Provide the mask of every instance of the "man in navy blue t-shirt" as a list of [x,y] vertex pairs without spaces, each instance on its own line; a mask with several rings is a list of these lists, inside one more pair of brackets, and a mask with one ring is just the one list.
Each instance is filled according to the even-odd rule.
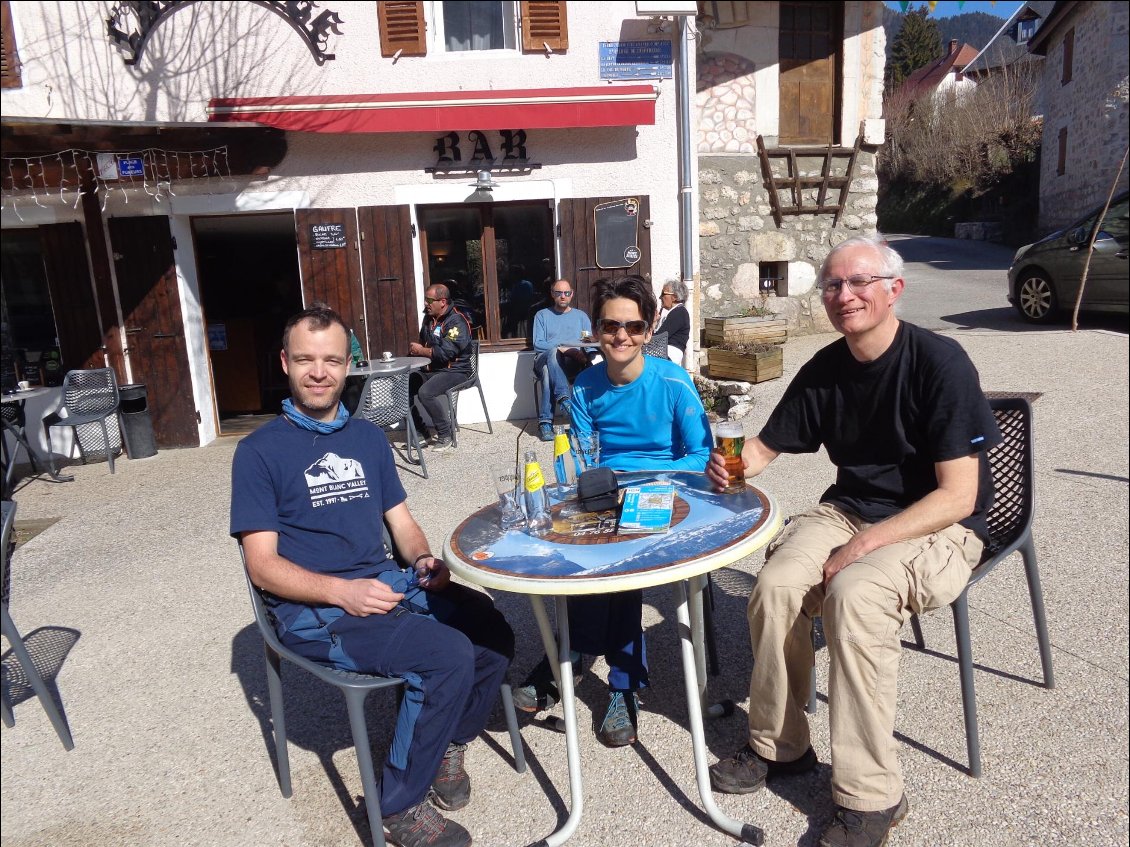
[[[897,319],[894,308],[905,286],[900,255],[878,239],[857,236],[834,247],[823,264],[817,282],[829,320],[843,337],[819,351],[798,373],[759,434],[746,440],[743,455],[749,476],[758,474],[781,453],[815,452],[823,446],[838,475],[817,506],[793,517],[770,546],[749,602],[748,616],[754,660],[750,691],[748,746],[709,768],[713,788],[726,793],[752,793],[769,780],[806,772],[817,766],[804,711],[813,663],[812,618],[821,614],[830,663],[828,691],[834,818],[819,839],[820,847],[880,847],[908,809],[894,735],[900,628],[909,616],[949,604],[963,591],[989,537],[985,518],[993,492],[986,454],[1001,439],[972,361],[956,342]],[[728,479],[720,456],[714,455],[706,473],[720,486]]]
[[[340,400],[349,367],[349,333],[339,315],[319,303],[290,319],[283,334],[282,364],[292,391],[280,417],[245,438],[236,449],[232,474],[231,534],[241,539],[251,579],[264,594],[281,641],[314,661],[346,670],[404,678],[406,691],[381,777],[380,803],[391,841],[403,846],[460,847],[472,843],[467,831],[432,808],[455,810],[469,803],[470,782],[463,765],[464,747],[483,730],[514,651],[514,634],[486,595],[452,583],[445,563],[431,554],[425,535],[409,511],[384,432],[366,420],[350,418]],[[384,546],[382,528],[385,524],[400,558],[413,564],[414,571],[402,571]]]

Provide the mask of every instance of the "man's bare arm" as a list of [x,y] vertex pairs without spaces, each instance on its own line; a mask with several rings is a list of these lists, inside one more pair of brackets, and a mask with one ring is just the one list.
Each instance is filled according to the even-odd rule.
[[846,544],[834,551],[824,566],[825,582],[829,581],[836,573],[874,550],[894,543],[924,536],[952,525],[971,515],[975,507],[979,478],[979,455],[973,455],[935,463],[935,471],[938,482],[937,488],[899,513],[859,532]]
[[311,605],[328,605],[340,607],[351,615],[362,616],[387,613],[403,598],[403,594],[393,591],[387,584],[375,579],[345,579],[311,571],[279,555],[277,551],[277,533],[268,531],[242,533],[243,548],[252,582],[258,587],[282,598]]

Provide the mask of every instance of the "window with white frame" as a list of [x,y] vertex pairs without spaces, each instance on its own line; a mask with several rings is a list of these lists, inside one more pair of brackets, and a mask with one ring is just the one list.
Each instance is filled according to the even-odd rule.
[[466,0],[462,2],[448,2],[432,2],[433,30],[436,48],[448,53],[475,51],[517,50],[517,30],[516,3],[511,0]]

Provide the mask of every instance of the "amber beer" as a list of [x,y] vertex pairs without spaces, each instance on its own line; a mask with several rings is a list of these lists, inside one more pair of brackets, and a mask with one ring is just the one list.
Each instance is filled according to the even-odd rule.
[[717,425],[715,429],[716,447],[724,458],[729,481],[723,490],[726,493],[736,493],[741,491],[745,488],[744,475],[744,462],[742,456],[745,438],[742,424],[738,422],[724,422]]

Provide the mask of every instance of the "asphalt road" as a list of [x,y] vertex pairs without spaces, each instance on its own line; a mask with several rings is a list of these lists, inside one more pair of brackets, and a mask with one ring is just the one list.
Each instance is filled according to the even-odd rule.
[[[1015,250],[1010,247],[984,242],[912,235],[888,235],[889,243],[904,258],[907,287],[898,309],[900,317],[931,330],[986,329],[1023,332],[1030,331],[1062,330],[1070,325],[1069,317],[1046,328],[1026,323],[1007,301],[1007,271]],[[1095,313],[1080,315],[1080,329],[1103,329],[1127,333],[1130,329],[1127,316]]]

